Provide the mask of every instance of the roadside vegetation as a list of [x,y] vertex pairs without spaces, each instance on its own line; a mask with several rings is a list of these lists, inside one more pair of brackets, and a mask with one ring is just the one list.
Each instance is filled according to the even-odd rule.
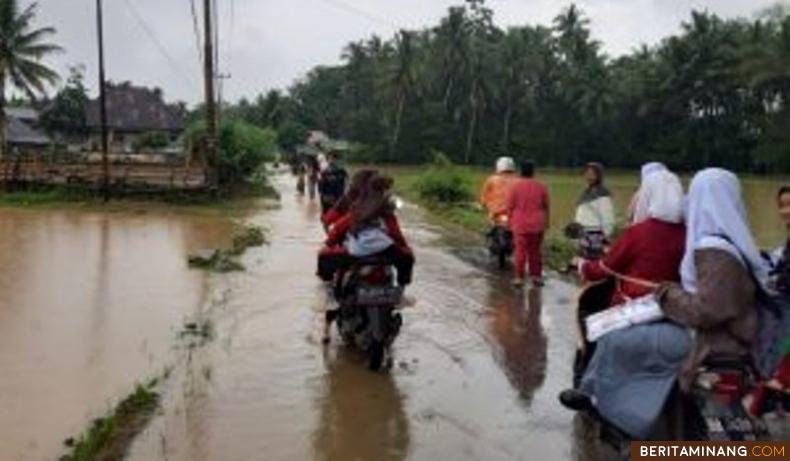
[[262,246],[268,243],[266,232],[262,227],[247,225],[233,236],[231,247],[227,249],[217,249],[205,250],[195,254],[188,256],[188,263],[190,267],[217,273],[224,273],[241,271],[245,271],[245,266],[241,263],[240,258],[248,248]]
[[[398,167],[384,168],[385,172],[393,176],[398,194],[425,209],[428,217],[441,223],[475,235],[481,240],[490,227],[486,214],[476,202],[483,182],[490,172],[481,168],[453,165],[442,153],[435,153],[433,162],[428,168]],[[557,224],[564,220],[565,216],[558,216],[551,219],[554,223],[547,235],[544,249],[547,266],[556,271],[563,270],[574,255],[575,248],[572,243],[563,236],[561,231],[564,224]]]
[[65,442],[69,452],[61,457],[60,461],[115,461],[123,458],[135,437],[145,428],[159,407],[160,397],[156,390],[160,380],[154,379],[143,385],[137,385],[132,393],[121,401],[105,416],[95,419],[87,431],[75,439],[70,439]]

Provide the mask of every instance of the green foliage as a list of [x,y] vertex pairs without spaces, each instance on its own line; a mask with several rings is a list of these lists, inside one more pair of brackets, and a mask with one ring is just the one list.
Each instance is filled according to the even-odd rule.
[[162,132],[157,131],[153,131],[142,134],[138,139],[137,144],[139,148],[160,149],[167,147],[169,144],[169,138],[167,134]]
[[0,154],[6,153],[6,118],[4,114],[7,90],[12,87],[23,92],[31,98],[45,94],[47,85],[54,84],[58,79],[57,73],[42,62],[42,58],[62,50],[60,46],[44,41],[56,33],[53,27],[33,28],[33,23],[37,14],[38,4],[34,2],[21,9],[18,0],[1,0],[0,5],[0,63]]
[[[220,184],[226,186],[246,181],[262,167],[264,162],[274,160],[278,149],[277,135],[273,130],[261,128],[246,122],[230,120],[223,123],[219,130],[219,158]],[[196,151],[203,143],[206,131],[205,122],[199,121],[189,126],[184,136],[186,143]]]
[[786,145],[784,121],[790,120],[790,24],[786,9],[773,8],[757,20],[724,19],[707,12],[693,12],[678,33],[651,47],[644,46],[616,59],[604,54],[582,9],[572,5],[560,12],[549,27],[521,25],[502,30],[493,21],[493,12],[483,0],[470,0],[451,8],[434,27],[398,33],[388,40],[376,36],[348,44],[342,53],[342,65],[316,67],[290,89],[289,94],[266,95],[254,103],[239,102],[239,113],[247,113],[245,120],[279,126],[289,121],[364,145],[357,158],[388,163],[419,163],[431,160],[431,148],[442,150],[456,163],[490,164],[501,154],[532,158],[542,166],[575,167],[588,160],[601,160],[609,166],[634,167],[649,160],[663,161],[676,168],[691,170],[714,164],[744,171],[790,172],[781,150]]
[[436,202],[443,204],[455,204],[472,201],[474,195],[471,190],[471,186],[468,178],[459,171],[453,168],[434,168],[421,175],[416,183],[417,190],[421,199]]
[[70,453],[61,457],[61,461],[90,461],[120,459],[124,457],[127,447],[132,441],[135,435],[143,429],[152,416],[159,404],[159,394],[152,389],[159,380],[154,380],[146,386],[138,385],[133,393],[119,403],[107,416],[95,419],[88,431],[76,440],[68,440],[67,445],[71,446]]
[[87,132],[86,119],[86,108],[88,101],[87,89],[84,84],[84,68],[76,66],[69,68],[70,75],[65,86],[55,96],[49,109],[43,112],[41,116],[41,125],[48,133],[53,134],[57,133],[67,135],[82,135]]
[[233,237],[231,253],[235,255],[242,255],[249,247],[259,247],[265,245],[267,242],[267,238],[265,230],[259,226],[250,226],[245,227],[241,232]]

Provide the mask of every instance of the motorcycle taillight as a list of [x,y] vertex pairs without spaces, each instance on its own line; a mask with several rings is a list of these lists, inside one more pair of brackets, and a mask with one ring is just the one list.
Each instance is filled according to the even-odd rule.
[[743,373],[738,371],[724,371],[716,373],[718,379],[713,387],[713,391],[720,400],[728,404],[732,404],[740,400],[745,393],[745,377]]
[[389,277],[388,270],[384,267],[375,267],[370,273],[365,276],[365,281],[370,284],[385,284],[389,282]]

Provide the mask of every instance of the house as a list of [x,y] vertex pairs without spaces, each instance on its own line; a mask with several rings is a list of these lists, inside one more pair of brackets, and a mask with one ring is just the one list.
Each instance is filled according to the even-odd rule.
[[12,152],[38,151],[50,145],[52,141],[49,137],[37,128],[39,114],[37,110],[29,107],[11,107],[5,109],[6,120],[7,124],[6,129],[7,140],[9,148]]
[[[127,154],[138,152],[142,137],[155,133],[166,136],[170,143],[175,142],[185,128],[186,120],[186,107],[179,104],[167,104],[160,89],[152,89],[132,85],[129,81],[118,84],[108,83],[106,90],[107,121],[111,150]],[[101,124],[99,99],[89,100],[86,110],[86,124],[90,134],[89,145],[95,150],[99,150],[101,143]]]

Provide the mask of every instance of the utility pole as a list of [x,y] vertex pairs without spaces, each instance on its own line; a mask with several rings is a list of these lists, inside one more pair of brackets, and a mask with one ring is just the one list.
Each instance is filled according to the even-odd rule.
[[217,116],[214,83],[215,75],[214,62],[212,16],[211,0],[204,0],[204,26],[205,30],[204,35],[205,42],[204,61],[205,95],[205,114],[207,127],[206,144],[206,153],[208,158],[213,162],[214,166],[213,170],[211,174],[210,186],[217,190],[219,186],[219,162],[217,144]]
[[98,42],[99,60],[99,94],[101,133],[102,139],[102,154],[103,182],[102,186],[104,201],[109,201],[110,191],[110,177],[109,160],[108,156],[109,152],[109,140],[107,122],[106,87],[105,79],[104,58],[103,27],[103,19],[102,0],[96,0]]

